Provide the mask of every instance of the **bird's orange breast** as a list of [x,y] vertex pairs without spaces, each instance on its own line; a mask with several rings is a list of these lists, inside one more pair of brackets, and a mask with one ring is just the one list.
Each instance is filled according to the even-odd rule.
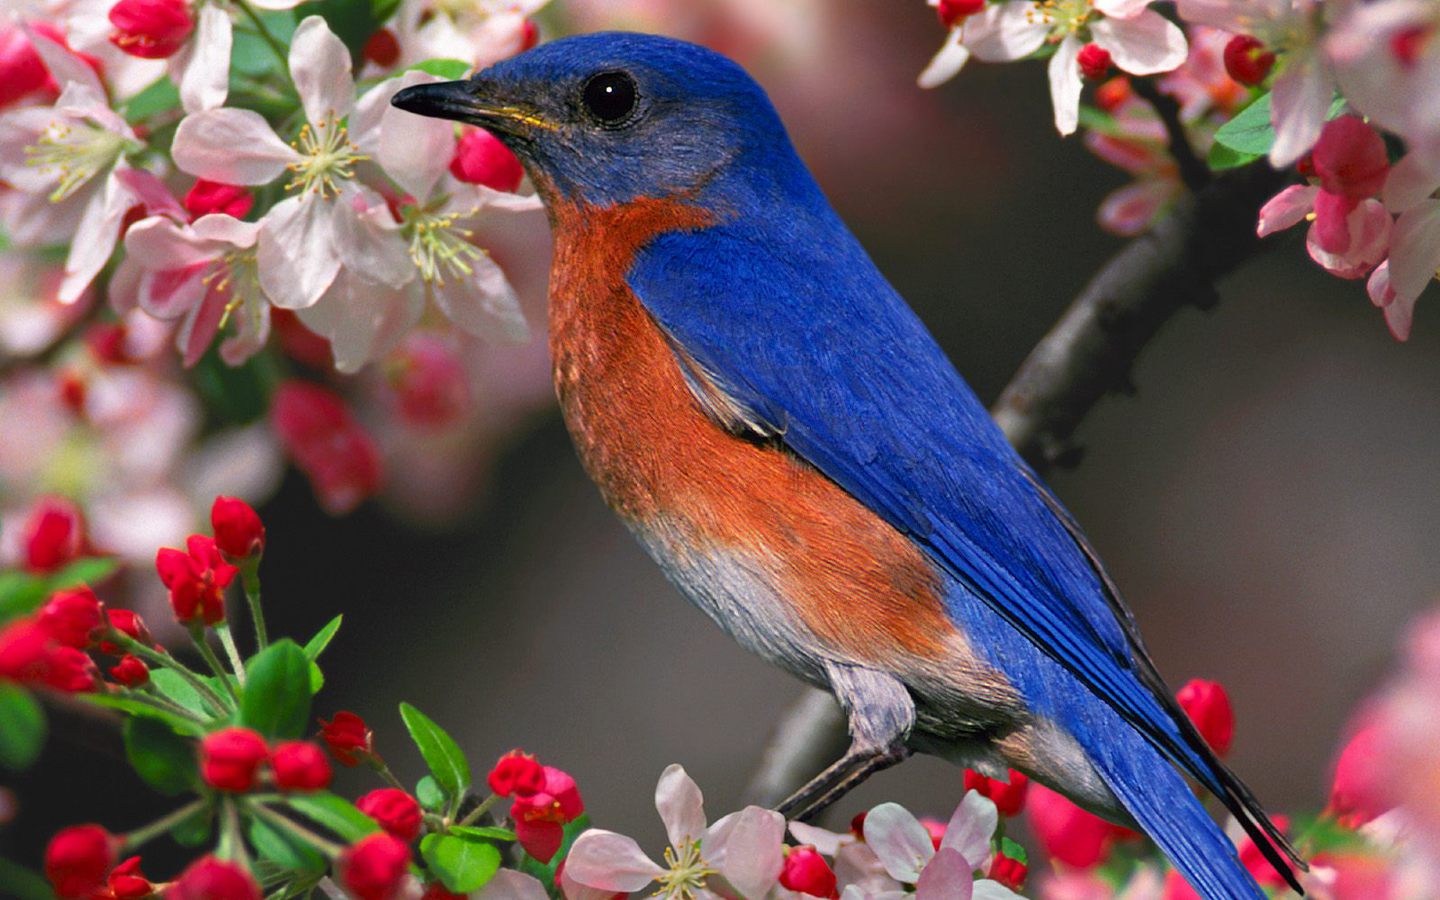
[[739,559],[776,587],[787,610],[828,658],[859,663],[945,657],[955,641],[955,628],[942,606],[940,582],[931,564],[910,541],[814,468],[776,444],[759,443],[731,434],[710,419],[692,396],[668,341],[624,280],[636,252],[658,233],[706,227],[710,214],[678,200],[643,200],[612,208],[551,207],[557,240],[550,292],[550,333],[554,380],[563,413],[584,465],[618,515],[650,542],[656,556],[674,555],[680,564],[711,553]]

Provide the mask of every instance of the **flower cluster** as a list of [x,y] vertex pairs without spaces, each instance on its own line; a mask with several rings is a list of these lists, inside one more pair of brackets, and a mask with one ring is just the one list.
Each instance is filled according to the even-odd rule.
[[[943,47],[920,76],[921,85],[934,86],[957,74],[971,57],[998,63],[1046,55],[1057,128],[1064,135],[1088,125],[1087,145],[1101,157],[1138,177],[1136,183],[1107,198],[1100,211],[1101,224],[1122,235],[1141,231],[1187,187],[1199,187],[1213,172],[1250,163],[1263,156],[1278,169],[1293,167],[1304,184],[1286,188],[1267,205],[1257,226],[1261,236],[1308,220],[1307,248],[1314,261],[1339,278],[1368,278],[1367,292],[1398,340],[1409,337],[1415,302],[1440,269],[1440,121],[1430,103],[1440,92],[1440,15],[1432,4],[1407,0],[1326,3],[1311,0],[1179,0],[1174,9],[1183,28],[1136,0],[930,0],[949,33]],[[1080,106],[1086,82],[1095,84],[1089,108]]]

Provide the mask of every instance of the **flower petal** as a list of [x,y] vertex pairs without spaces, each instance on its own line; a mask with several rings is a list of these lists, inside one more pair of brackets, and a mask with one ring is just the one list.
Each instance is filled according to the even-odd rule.
[[268,183],[285,173],[287,165],[300,159],[299,154],[279,138],[260,114],[251,110],[224,107],[192,114],[181,121],[172,144],[172,152],[176,165],[183,171],[200,178],[235,185],[256,185]]
[[349,52],[322,17],[313,15],[302,21],[293,34],[289,54],[290,73],[305,110],[308,121],[317,128],[332,118],[343,118],[349,114],[354,103],[354,83],[351,73],[351,60]]
[[991,839],[995,832],[998,822],[998,813],[994,802],[976,791],[972,790],[967,792],[948,823],[940,849],[953,849],[961,855],[971,870],[979,869],[991,853]]
[[175,59],[171,76],[176,80],[184,111],[191,113],[222,107],[228,97],[228,84],[233,38],[232,24],[228,13],[216,4],[201,6],[194,38]]
[[204,355],[219,329],[220,322],[224,314],[225,302],[224,295],[214,290],[209,290],[201,302],[194,305],[176,335],[176,344],[182,355],[183,364],[188,368],[194,366]]
[[999,882],[988,879],[981,879],[973,882],[972,889],[972,900],[1024,900],[1024,898]]
[[[436,303],[449,319],[466,332],[499,343],[520,344],[529,340],[530,332],[516,294],[501,268],[485,253],[470,261],[473,273],[463,277],[449,277],[443,282],[432,282],[432,294]],[[657,806],[660,791],[657,787]]]
[[784,866],[782,846],[786,820],[777,812],[755,806],[749,806],[739,812],[725,816],[708,831],[702,843],[706,857],[729,885],[746,898],[764,898],[775,885]]
[[1382,191],[1382,198],[1387,208],[1394,213],[1401,213],[1431,196],[1440,186],[1440,153],[1432,155],[1413,149],[1391,167]]
[[1402,298],[1414,301],[1434,277],[1440,267],[1440,200],[1431,199],[1416,205],[1400,216],[1392,230],[1389,263],[1390,281],[1399,302]]
[[1037,10],[1039,4],[1029,0],[1009,0],[1009,2],[988,4],[981,13],[969,17],[964,24],[964,43],[976,57],[987,62],[1004,62],[1020,59],[1036,51],[1043,43],[1048,30]]
[[1078,65],[1078,54],[1082,44],[1076,36],[1070,34],[1064,38],[1049,62],[1047,68],[1054,111],[1054,118],[1057,129],[1062,136],[1072,134],[1078,126],[1078,111],[1082,86],[1081,75]]
[[922,88],[933,88],[949,80],[959,73],[969,59],[971,52],[964,42],[964,27],[957,25],[949,30],[945,42],[917,78],[917,85]]
[[418,276],[418,269],[410,256],[407,244],[385,201],[371,190],[361,188],[349,203],[333,203],[337,249],[343,265],[362,277],[398,289]]
[[1153,10],[1145,9],[1132,18],[1105,18],[1093,24],[1090,29],[1095,42],[1110,53],[1115,65],[1126,72],[1137,75],[1145,75],[1171,71],[1186,61],[1189,46],[1180,28]]
[[418,199],[429,198],[437,181],[446,173],[455,152],[456,140],[453,124],[443,119],[423,118],[417,120],[415,116],[391,106],[389,99],[399,88],[439,81],[436,77],[423,72],[411,71],[400,78],[387,80],[369,93],[379,93],[383,104],[376,159],[401,187]]
[[344,202],[344,198],[328,201],[312,194],[283,199],[265,215],[259,234],[257,256],[260,283],[272,302],[284,308],[300,309],[313,305],[333,282],[340,267],[340,260],[336,252],[332,202]]
[[912,884],[916,882],[922,870],[935,854],[935,849],[928,832],[911,813],[896,803],[885,803],[873,808],[865,818],[863,831],[866,842],[882,864],[889,875],[899,881]]
[[854,841],[854,836],[848,833],[841,834],[799,821],[791,821],[789,825],[789,831],[800,844],[805,844],[815,847],[818,852],[827,856],[835,856],[841,846]]
[[703,807],[703,796],[698,787],[680,764],[671,764],[662,773],[657,784],[655,796],[655,806],[665,826],[671,846],[680,848],[704,835],[706,823]]
[[566,874],[577,882],[590,887],[619,892],[634,892],[644,888],[666,871],[649,859],[632,838],[601,829],[592,829],[584,832],[577,838],[566,859]]
[[[1322,207],[1307,234],[1306,246],[1311,257],[1333,275],[1349,279],[1361,278],[1385,257],[1392,228],[1392,219],[1379,201],[1372,198],[1364,201],[1342,218]],[[1337,225],[1340,232],[1338,239],[1333,233],[1326,233],[1326,225]]]
[[387,354],[418,321],[424,309],[423,298],[414,287],[398,290],[359,277],[343,269],[317,303],[296,312],[307,328],[328,339],[337,371],[348,374],[357,372],[370,362]]
[[1139,180],[1115,190],[1104,198],[1097,210],[1097,220],[1101,226],[1112,233],[1123,236],[1133,236],[1143,232],[1163,209],[1173,201],[1178,192],[1176,183],[1153,178]]
[[971,900],[973,892],[973,870],[961,854],[956,850],[942,847],[924,868],[916,882],[915,900]]
[[124,242],[127,253],[147,270],[173,270],[211,261],[223,251],[224,247],[216,242],[202,238],[192,229],[164,216],[153,216],[134,223],[127,231]]
[[503,868],[496,872],[480,891],[473,895],[475,900],[548,900],[548,895],[543,886],[536,878],[512,869]]
[[1151,0],[1094,0],[1094,8],[1107,16],[1125,19],[1134,18],[1146,10]]
[[1270,163],[1277,168],[1289,166],[1310,150],[1320,135],[1332,98],[1332,85],[1323,63],[1315,53],[1303,53],[1297,50],[1291,52],[1285,69],[1276,77],[1273,85],[1271,119],[1277,136],[1270,152]]
[[1264,204],[1259,213],[1257,231],[1258,237],[1265,237],[1275,232],[1289,228],[1297,224],[1313,211],[1315,201],[1319,191],[1318,187],[1306,185],[1292,185],[1281,191]]
[[[239,366],[263,349],[269,337],[271,325],[271,309],[264,297],[252,292],[241,298],[241,302],[231,315],[231,320],[236,323],[236,333],[222,342],[219,350],[222,361],[233,367]],[[226,297],[232,300],[227,292]]]
[[105,97],[105,89],[93,67],[77,53],[46,36],[22,25],[23,30],[51,76],[62,91],[72,84],[82,85],[97,97]]
[[261,226],[261,222],[247,222],[226,214],[214,213],[202,216],[190,225],[193,232],[202,239],[226,243],[238,248],[248,248],[256,243]]
[[58,299],[65,304],[75,302],[107,263],[119,239],[124,217],[135,198],[112,173],[94,194],[86,207],[75,233],[65,265],[65,275],[57,294]]

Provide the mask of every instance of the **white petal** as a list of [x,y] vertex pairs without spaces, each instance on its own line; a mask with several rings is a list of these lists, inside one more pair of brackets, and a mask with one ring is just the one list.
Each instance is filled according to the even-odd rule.
[[435,302],[452,322],[468,333],[500,343],[520,344],[529,340],[530,331],[520,307],[518,298],[503,271],[486,253],[470,261],[474,273],[467,277],[447,277],[443,284],[432,284]]
[[1050,60],[1047,66],[1056,127],[1062,136],[1072,134],[1078,126],[1078,112],[1082,83],[1077,58],[1082,43],[1073,34],[1063,40]]
[[1413,298],[1418,296],[1434,278],[1440,266],[1440,200],[1427,200],[1413,207],[1400,216],[1392,231],[1389,262],[1390,282],[1398,298]]
[[934,846],[928,832],[911,813],[895,803],[885,803],[874,808],[865,818],[863,831],[866,842],[878,858],[889,875],[899,881],[912,884],[916,882],[922,870],[935,854]]
[[453,179],[448,179],[443,190],[452,194],[452,198],[449,211],[462,211],[473,207],[481,211],[514,212],[529,212],[541,210],[544,206],[542,199],[536,194],[523,194],[501,191],[479,184],[468,185]]
[[1094,7],[1107,16],[1128,19],[1137,16],[1148,7],[1150,0],[1094,0]]
[[998,882],[988,879],[983,879],[973,882],[972,900],[1023,900],[1025,899]]
[[1132,18],[1105,18],[1093,24],[1090,29],[1095,42],[1110,53],[1116,66],[1134,75],[1145,75],[1171,71],[1186,61],[1188,46],[1184,33],[1174,24],[1155,11],[1146,9]]
[[970,57],[970,51],[963,42],[964,28],[958,25],[951,28],[942,46],[918,77],[917,83],[920,88],[933,88],[949,80],[959,73]]
[[370,362],[381,357],[391,350],[419,319],[423,309],[423,298],[413,287],[399,290],[365,280],[342,270],[324,296],[312,306],[297,311],[297,315],[306,326],[329,340],[337,371],[348,374],[357,372]]
[[125,215],[135,199],[112,174],[92,197],[83,214],[71,245],[65,266],[65,275],[57,295],[62,303],[71,303],[77,300],[108,261],[119,239],[121,226]]
[[592,829],[584,832],[576,840],[566,860],[566,872],[569,877],[586,886],[619,892],[634,892],[644,888],[666,871],[646,857],[636,842],[629,837],[600,829]]
[[941,845],[941,849],[949,848],[958,851],[972,870],[979,869],[991,852],[990,842],[998,823],[998,814],[994,802],[973,790],[967,793],[949,821]]
[[1401,213],[1432,195],[1440,186],[1440,159],[1431,159],[1429,154],[1412,150],[1392,167],[1383,187],[1382,198],[1387,208],[1392,212]]
[[246,222],[225,214],[213,213],[200,217],[190,226],[196,235],[206,240],[221,242],[240,248],[248,248],[256,243],[261,226],[261,222]]
[[1281,191],[1264,204],[1259,213],[1257,231],[1258,237],[1265,237],[1278,231],[1292,227],[1305,219],[1312,212],[1319,187],[1307,185],[1291,185]]
[[491,878],[479,892],[473,895],[474,900],[548,900],[548,895],[543,886],[536,878],[514,870],[502,868]]
[[284,308],[300,309],[313,305],[333,282],[341,265],[335,247],[332,202],[308,194],[283,200],[270,210],[263,219],[259,235],[257,257],[261,285],[273,303]]
[[1009,0],[1009,2],[988,4],[981,13],[969,17],[964,24],[965,44],[976,57],[986,62],[1000,62],[1011,61],[1025,57],[1039,49],[1048,31],[1037,11],[1038,4],[1029,0]]
[[[383,114],[377,160],[398,184],[413,196],[422,200],[429,197],[436,183],[446,172],[455,152],[456,138],[452,123],[442,119],[416,117],[390,105],[387,97]],[[400,79],[391,79],[405,86],[436,80],[431,76],[420,77],[426,73],[412,72]]]
[[682,848],[689,842],[701,837],[706,827],[702,793],[680,764],[671,764],[662,773],[657,784],[655,796],[655,805],[665,827],[671,846]]
[[915,900],[971,900],[973,892],[973,870],[958,851],[942,848],[925,867],[916,884]]
[[750,805],[739,812],[724,817],[709,830],[702,844],[708,860],[719,869],[721,875],[728,884],[746,898],[763,898],[775,885],[784,864],[782,846],[785,829],[785,820],[778,812]]
[[200,8],[194,39],[186,45],[179,58],[178,91],[187,114],[222,107],[228,96],[228,84],[233,38],[231,21],[228,13],[218,5],[210,4]]
[[96,96],[105,97],[105,91],[99,77],[91,66],[77,54],[46,36],[27,28],[23,29],[50,74],[63,91],[70,83],[82,85]]
[[202,238],[190,228],[163,216],[153,216],[135,223],[128,229],[125,238],[125,249],[146,270],[163,271],[183,268],[214,259],[226,249],[223,244]]
[[351,60],[349,52],[322,17],[312,15],[303,20],[293,34],[289,54],[290,73],[301,99],[307,118],[312,125],[318,127],[332,117],[343,118],[349,114],[354,102],[354,84],[351,72]]
[[1270,152],[1270,163],[1277,168],[1289,166],[1311,149],[1321,132],[1332,98],[1332,86],[1322,61],[1313,53],[1303,55],[1298,51],[1292,51],[1285,70],[1274,80],[1272,96],[1272,122],[1277,136]]
[[842,845],[854,841],[853,835],[836,833],[813,825],[798,821],[794,821],[789,824],[789,831],[799,843],[813,846],[819,852],[824,855],[833,857]]
[[251,110],[225,107],[188,115],[180,122],[172,146],[172,154],[180,170],[204,179],[235,185],[258,185],[270,182],[284,174],[287,165],[300,159],[299,154],[280,139],[261,115]]
[[[418,270],[409,254],[408,246],[383,199],[363,188],[351,203],[333,203],[336,246],[343,265],[365,278],[398,289],[418,276]],[[368,197],[373,196],[375,202],[367,207]]]
[[251,5],[259,9],[270,11],[282,11],[292,9],[306,0],[251,0]]

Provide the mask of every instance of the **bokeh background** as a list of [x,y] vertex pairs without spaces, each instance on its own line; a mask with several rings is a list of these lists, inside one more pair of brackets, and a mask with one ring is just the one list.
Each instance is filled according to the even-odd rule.
[[[1440,451],[1440,328],[1423,304],[1409,344],[1394,343],[1358,283],[1340,282],[1309,263],[1296,233],[1221,285],[1222,303],[1212,313],[1184,312],[1150,346],[1134,374],[1138,396],[1107,399],[1082,426],[1083,464],[1049,480],[1090,534],[1134,608],[1160,669],[1174,685],[1199,675],[1227,685],[1240,723],[1232,763],[1272,809],[1319,808],[1329,759],[1357,705],[1384,674],[1405,621],[1440,598],[1440,480],[1433,474]],[[271,534],[264,570],[273,631],[306,636],[339,611],[346,624],[327,655],[329,681],[316,712],[355,709],[375,726],[379,748],[407,780],[421,773],[395,708],[408,699],[453,731],[479,767],[516,745],[574,773],[594,821],[656,844],[663,835],[650,803],[655,779],[667,763],[682,762],[705,790],[712,817],[734,808],[775,722],[802,686],[738,648],[673,590],[606,509],[579,468],[549,394],[543,343],[517,350],[482,350],[501,378],[485,439],[464,443],[463,489],[452,490],[421,462],[389,472],[392,497],[336,521],[318,510],[306,482],[292,473],[263,511]],[[1122,244],[1095,225],[1096,204],[1127,177],[1054,134],[1042,65],[976,66],[936,92],[920,92],[913,81],[943,34],[921,1],[557,2],[576,29],[628,24],[710,42],[740,56],[770,91],[804,157],[844,218],[988,403],[1096,268]],[[125,828],[165,808],[129,774],[108,743],[62,731],[40,766],[13,787],[24,814],[4,835],[5,854],[34,861],[47,835],[82,812]],[[958,770],[920,758],[876,777],[840,805],[837,819],[889,798],[943,817],[963,793]],[[543,322],[544,268],[532,235],[501,235],[533,318]],[[361,773],[344,772],[342,787],[368,788]]]

